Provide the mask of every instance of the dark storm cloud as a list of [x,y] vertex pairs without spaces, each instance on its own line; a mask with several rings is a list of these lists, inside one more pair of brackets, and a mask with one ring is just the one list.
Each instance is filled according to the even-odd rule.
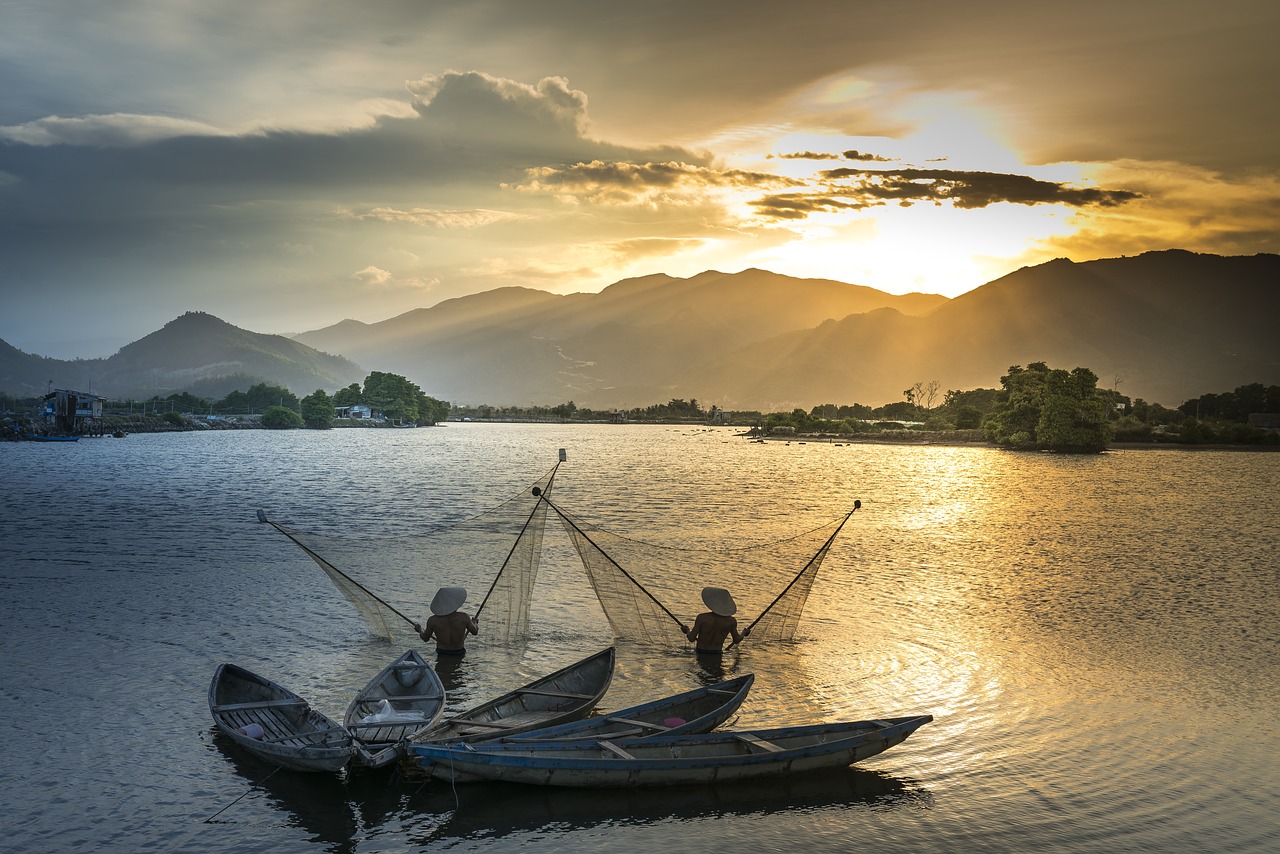
[[518,187],[525,190],[564,191],[591,194],[610,191],[625,195],[637,195],[654,190],[688,189],[719,187],[752,188],[794,183],[789,180],[772,174],[740,170],[725,170],[678,161],[637,163],[633,162],[608,162],[597,160],[587,163],[578,163],[566,168],[539,167],[528,171],[531,180]]
[[858,151],[858,150],[851,149],[842,153],[843,158],[856,161],[867,162],[890,162],[892,158],[887,158],[882,156]]
[[950,201],[958,208],[975,209],[1001,202],[1029,205],[1042,204],[1064,204],[1075,207],[1093,206],[1112,207],[1141,198],[1141,194],[1132,191],[1074,187],[1060,183],[1044,181],[1023,175],[971,171],[904,169],[900,170],[876,170],[841,168],[822,171],[819,177],[832,183],[821,195],[851,198],[864,204],[886,203],[896,201],[904,203]]
[[763,215],[771,218],[797,220],[804,219],[813,214],[865,208],[869,205],[818,193],[789,193],[771,195],[752,201],[751,205]]

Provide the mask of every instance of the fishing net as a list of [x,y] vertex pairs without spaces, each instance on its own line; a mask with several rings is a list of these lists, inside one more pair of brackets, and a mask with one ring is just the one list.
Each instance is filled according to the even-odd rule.
[[527,637],[530,603],[539,565],[548,506],[545,500],[555,475],[554,468],[528,489],[495,507],[463,520],[411,534],[361,535],[300,530],[287,523],[269,522],[313,559],[377,635],[396,641],[398,636],[412,636],[414,623],[424,623],[429,614],[428,606],[437,588],[457,585],[469,591],[463,611],[474,615],[481,624],[481,635],[490,642],[511,643]]
[[581,559],[593,589],[616,637],[658,645],[686,642],[681,626],[689,627],[698,613],[707,610],[700,600],[701,589],[708,586],[728,589],[736,600],[739,630],[751,627],[751,642],[793,640],[815,578],[835,538],[851,514],[787,539],[739,549],[713,550],[668,547],[636,540],[599,528],[552,502]]

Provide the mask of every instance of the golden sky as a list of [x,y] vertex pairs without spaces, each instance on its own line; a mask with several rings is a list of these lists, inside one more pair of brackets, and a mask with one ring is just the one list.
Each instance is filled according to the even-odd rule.
[[105,356],[188,310],[203,310],[256,332],[299,332],[351,318],[369,322],[466,294],[514,284],[559,293],[595,291],[625,277],[758,267],[793,276],[830,278],[889,291],[958,295],[1023,266],[1063,256],[1079,261],[1174,247],[1227,255],[1280,251],[1280,65],[1273,42],[1280,29],[1280,5],[1271,0],[1080,2],[700,2],[656,0],[632,6],[561,0],[190,2],[183,0],[0,0],[0,338],[28,352],[65,358]]

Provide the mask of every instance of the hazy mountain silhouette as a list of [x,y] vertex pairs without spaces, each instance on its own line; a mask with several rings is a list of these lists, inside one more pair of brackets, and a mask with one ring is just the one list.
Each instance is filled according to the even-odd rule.
[[1172,250],[1076,264],[1062,259],[1012,273],[955,299],[919,294],[896,296],[842,282],[791,278],[756,269],[734,274],[708,272],[686,279],[655,275],[621,281],[596,294],[555,295],[525,288],[498,288],[369,324],[349,320],[288,339],[246,332],[205,314],[187,314],[106,360],[62,362],[24,354],[0,343],[0,386],[10,393],[42,392],[46,380],[114,396],[141,396],[150,389],[188,389],[213,398],[249,384],[236,376],[284,384],[299,394],[361,381],[369,369],[404,374],[431,396],[456,403],[511,405],[574,403],[591,408],[636,407],[680,397],[732,409],[785,410],[824,403],[877,405],[899,400],[912,384],[937,381],[941,390],[995,387],[1011,365],[1042,361],[1056,368],[1090,367],[1103,387],[1170,406],[1205,393],[1228,391],[1248,383],[1280,384],[1280,353],[1273,327],[1280,310],[1280,256],[1224,257]]
[[356,326],[346,323],[296,336],[300,342],[352,357],[370,369],[404,373],[431,395],[459,403],[544,404],[573,400],[581,406],[626,407],[665,401],[676,395],[711,401],[719,395],[709,389],[686,391],[692,372],[725,352],[787,332],[810,329],[827,320],[891,306],[905,313],[923,314],[947,302],[943,296],[920,294],[894,296],[867,287],[820,279],[796,279],[760,270],[748,270],[733,275],[710,271],[685,280],[659,274],[620,281],[596,294],[557,296],[520,288],[506,288],[452,300],[374,324]]
[[332,389],[363,380],[366,372],[346,358],[322,353],[286,337],[246,331],[205,313],[190,312],[170,322],[161,329],[120,349],[115,355],[105,359],[61,361],[25,354],[0,341],[0,386],[12,395],[42,394],[51,380],[55,387],[68,387],[112,397],[142,398],[184,390],[215,399],[258,382],[278,384],[303,394],[322,388]]
[[890,310],[849,317],[805,331],[746,345],[701,368],[680,389],[713,389],[726,400],[751,399],[767,409],[808,408],[817,403],[880,403],[903,399],[903,391],[916,382],[938,381],[943,390],[995,387],[1010,366],[1042,361],[1056,368],[1086,367],[1098,374],[1100,387],[1115,388],[1128,396],[1172,406],[1205,393],[1228,391],[1249,382],[1280,383],[1280,346],[1276,346],[1275,317],[1280,316],[1280,256],[1224,257],[1172,250],[1133,257],[1074,263],[1064,259],[1022,269],[945,303],[923,317],[909,318]]
[[558,297],[513,287],[465,297],[373,325],[343,324],[297,336],[306,343],[355,358],[368,368],[406,373],[431,394],[455,402],[505,404],[574,402],[583,407],[627,407],[687,397],[733,409],[783,410],[830,402],[879,404],[900,399],[913,383],[937,381],[943,390],[995,387],[1011,365],[1042,361],[1059,368],[1089,367],[1099,375],[1100,385],[1166,405],[1248,383],[1280,381],[1280,361],[1271,327],[1280,301],[1280,256],[1223,257],[1174,250],[1077,264],[1063,259],[1018,271],[952,300],[932,295],[896,296],[836,281],[795,279],[754,269],[735,274],[708,272],[685,280],[659,275],[621,281],[598,293]]

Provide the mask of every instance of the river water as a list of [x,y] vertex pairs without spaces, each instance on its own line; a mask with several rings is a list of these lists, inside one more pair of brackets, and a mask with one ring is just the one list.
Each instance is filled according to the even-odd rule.
[[[1084,457],[1012,453],[977,447],[750,442],[729,430],[685,427],[459,424],[430,429],[156,434],[58,444],[0,443],[0,619],[4,627],[0,690],[4,851],[385,852],[416,850],[558,852],[730,851],[1272,852],[1280,846],[1280,454],[1173,450],[1116,451]],[[862,502],[821,568],[796,644],[746,644],[713,674],[686,652],[622,643],[606,707],[618,708],[743,672],[757,675],[737,728],[928,713],[936,718],[903,744],[852,769],[750,785],[613,792],[450,784],[393,774],[302,775],[264,767],[214,734],[205,693],[216,665],[231,660],[285,684],[337,719],[356,689],[403,648],[376,637],[307,557],[254,516],[261,507],[298,525],[393,534],[468,515],[511,497],[553,467],[559,447],[569,453],[556,478],[557,502],[594,524],[647,541],[717,548],[763,542],[819,526]],[[550,525],[527,644],[503,648],[477,639],[449,677],[451,710],[472,705],[614,643],[571,550]],[[493,580],[481,573],[463,583],[478,591]],[[425,617],[426,602],[392,603]]]

